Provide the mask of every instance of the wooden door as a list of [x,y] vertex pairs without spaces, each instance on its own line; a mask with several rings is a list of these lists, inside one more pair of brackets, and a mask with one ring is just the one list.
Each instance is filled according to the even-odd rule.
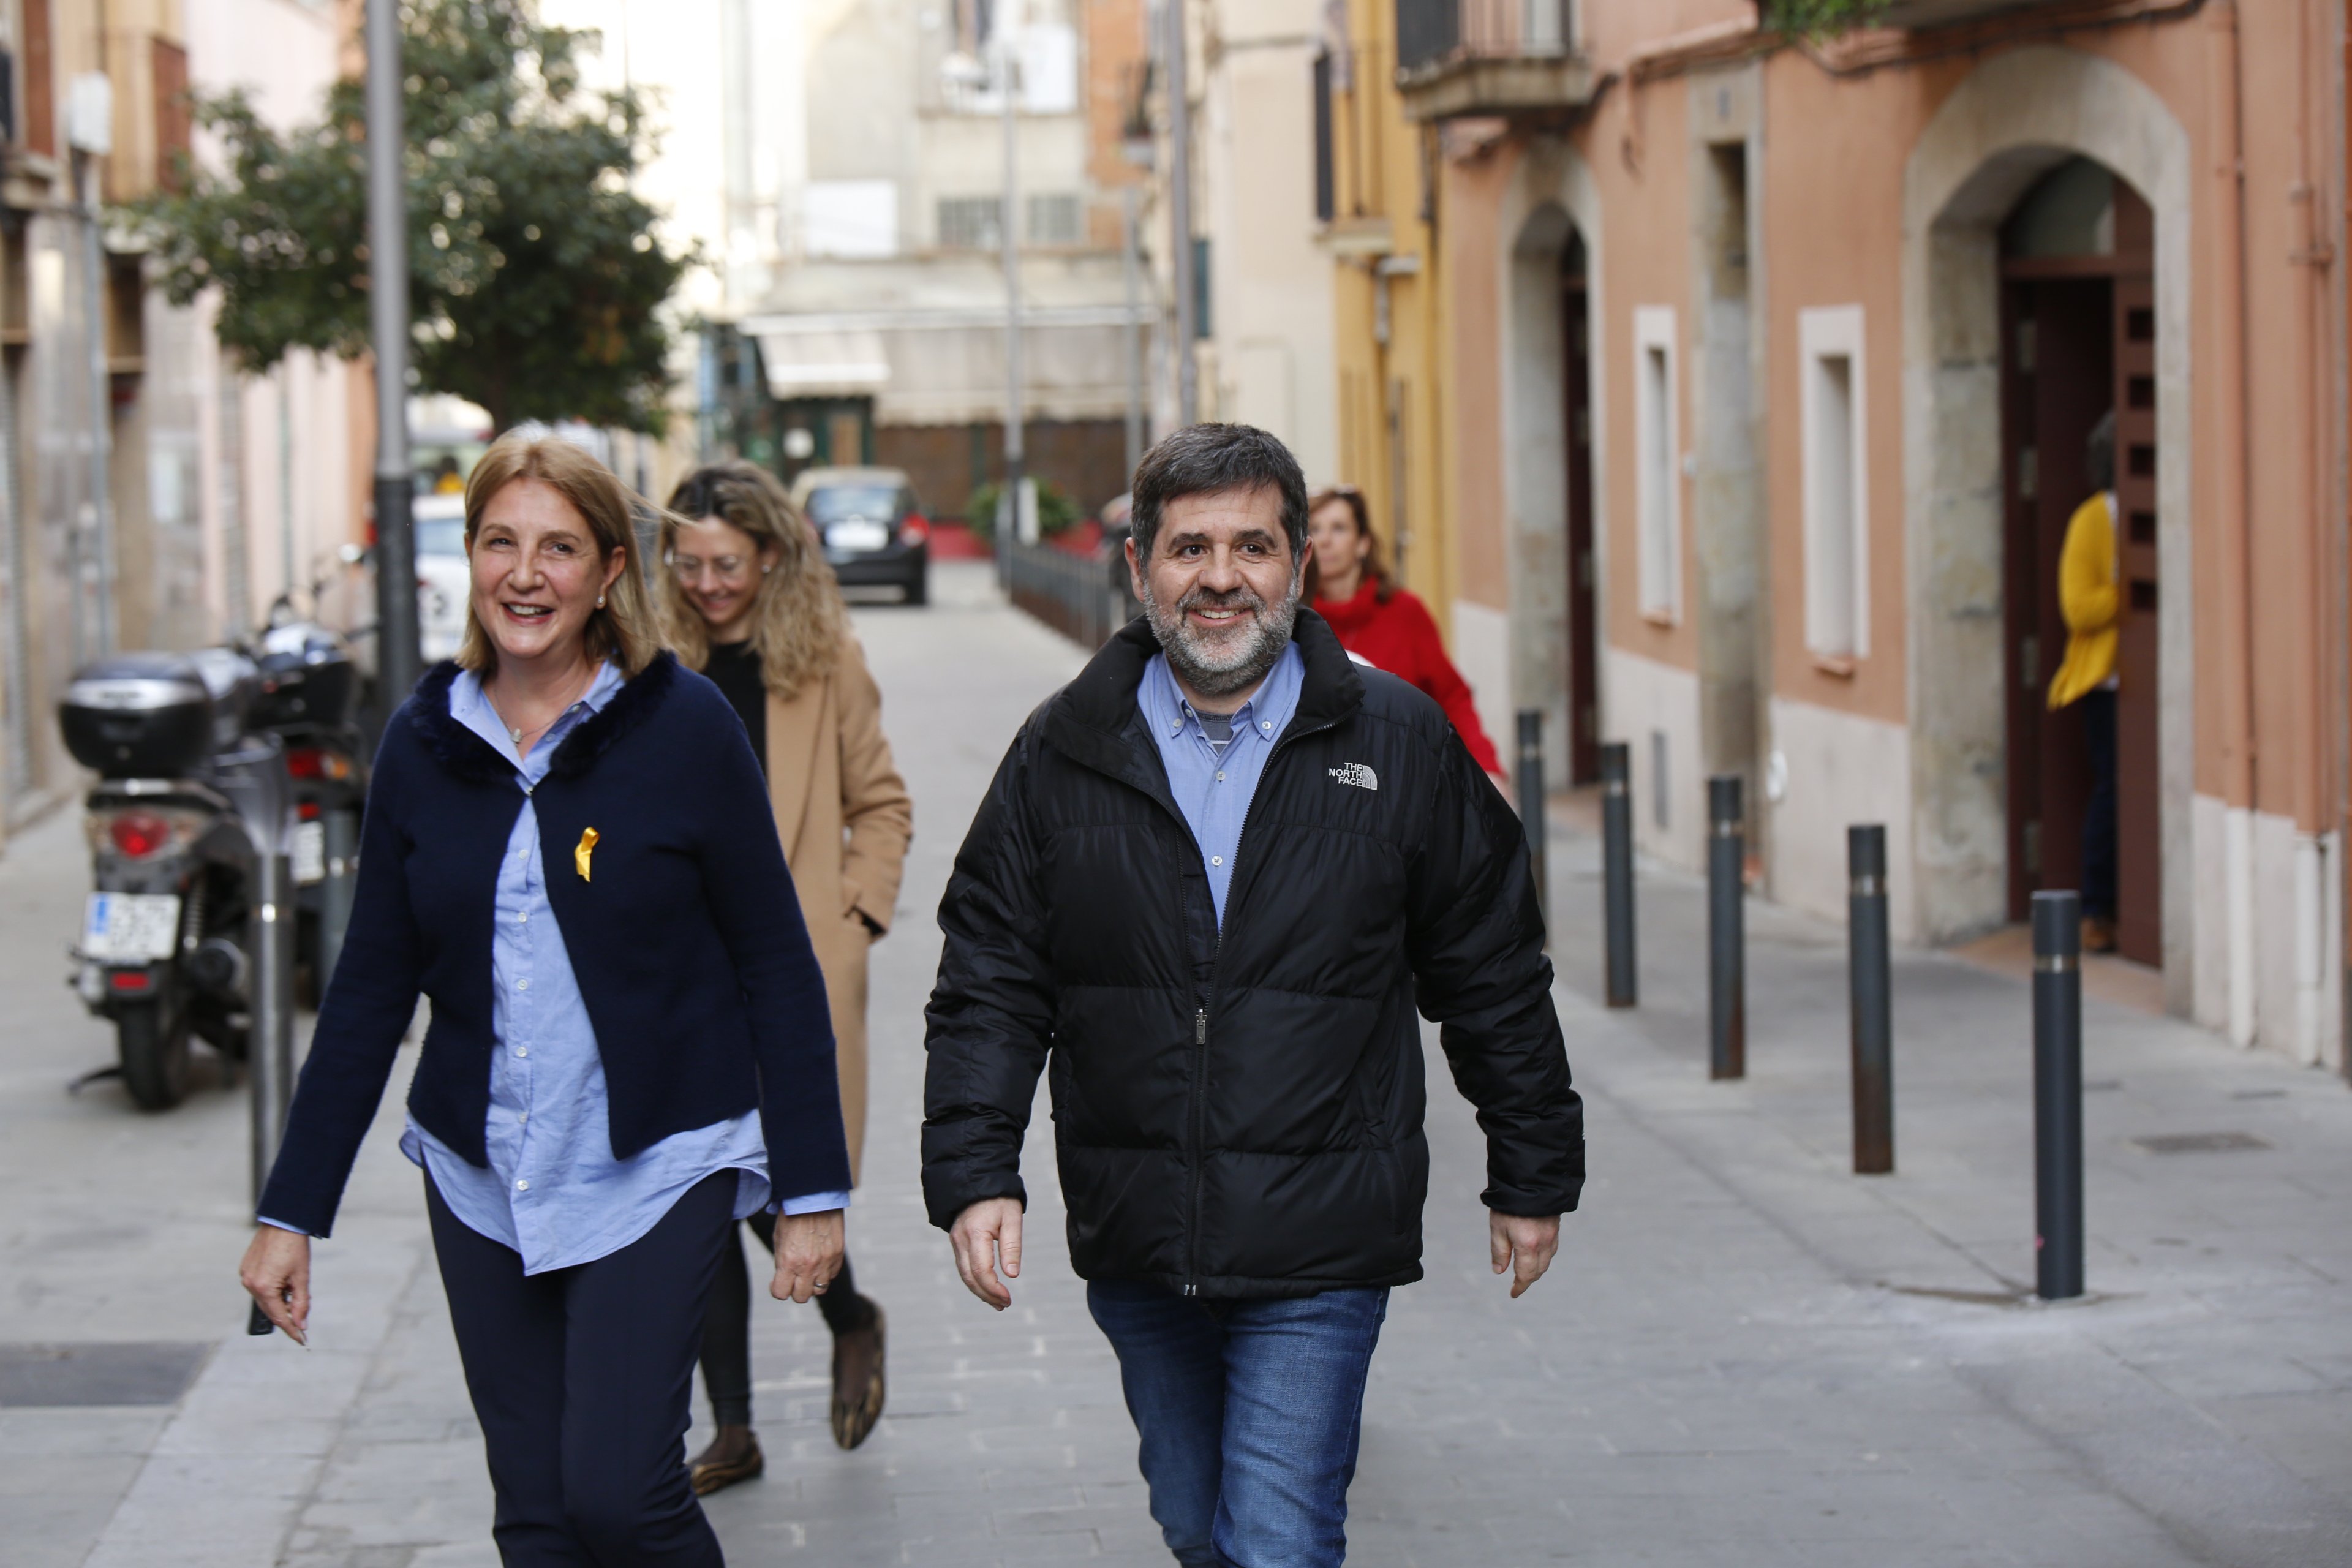
[[2160,793],[2158,786],[2159,694],[2156,319],[2150,210],[2118,182],[2116,205],[2118,271],[2114,285],[2113,330],[2115,363],[2113,405],[2116,411],[2116,527],[2123,607],[2117,665],[2117,945],[2122,955],[2150,966],[2162,964]]
[[2057,597],[2057,564],[2068,520],[2092,491],[2084,463],[2084,440],[2104,412],[2116,411],[2116,517],[2122,615],[2117,659],[2117,944],[2124,956],[2156,966],[2162,960],[2157,519],[2158,438],[2152,213],[2120,180],[2113,190],[2113,251],[2093,256],[2033,257],[2005,261],[2003,407],[2007,491],[2004,582],[2009,654],[2010,897],[2012,918],[2024,919],[2033,889],[2080,887],[2080,831],[2090,777],[2080,712],[2047,710],[2047,687],[2063,655],[2067,635]]
[[2113,385],[2113,284],[2104,277],[2013,277],[2004,290],[2008,353],[2004,355],[2006,512],[2004,593],[2007,646],[2011,918],[2026,919],[2032,890],[2080,887],[2082,820],[2089,792],[2089,761],[2079,712],[2048,710],[2047,689],[2063,659],[2068,636],[2058,599],[2058,563],[2067,523],[2093,490],[2085,465],[2086,438],[2110,405]]
[[1597,567],[1594,555],[1590,301],[1585,249],[1580,235],[1571,234],[1562,251],[1563,397],[1567,425],[1568,607],[1567,619],[1570,783],[1579,785],[1599,778],[1600,719],[1598,702]]

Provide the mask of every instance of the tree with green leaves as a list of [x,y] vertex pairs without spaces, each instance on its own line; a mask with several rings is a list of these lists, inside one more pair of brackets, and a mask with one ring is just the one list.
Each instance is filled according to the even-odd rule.
[[[670,337],[660,310],[694,257],[665,248],[653,231],[658,215],[631,186],[656,145],[645,102],[635,91],[593,92],[581,84],[578,57],[596,45],[595,34],[541,25],[527,0],[402,0],[414,371],[419,387],[478,403],[501,430],[526,419],[571,419],[659,434],[666,421]],[[281,134],[264,122],[241,92],[198,100],[194,110],[226,151],[223,168],[185,165],[177,187],[142,200],[128,215],[149,236],[165,292],[179,305],[216,290],[219,340],[251,369],[265,370],[295,347],[356,358],[369,348],[364,84],[346,79],[329,90],[322,121]]]
[[1825,38],[1870,23],[1890,0],[1761,0],[1761,19],[1765,26],[1788,35]]

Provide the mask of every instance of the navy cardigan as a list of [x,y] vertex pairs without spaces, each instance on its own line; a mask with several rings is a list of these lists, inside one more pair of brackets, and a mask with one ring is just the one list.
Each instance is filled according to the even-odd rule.
[[[770,799],[741,723],[717,688],[665,652],[564,740],[532,797],[541,826],[549,892],[594,1031],[608,1086],[612,1152],[624,1160],[671,1135],[760,1109],[774,1191],[788,1195],[851,1186],[825,991],[774,827]],[[492,924],[496,875],[523,800],[509,763],[448,713],[454,664],[432,670],[388,724],[369,793],[354,908],[259,1213],[325,1236],[422,993],[432,1015],[407,1103],[417,1122],[469,1162],[484,1166],[492,1049]],[[573,852],[590,828],[597,834],[583,879]]]

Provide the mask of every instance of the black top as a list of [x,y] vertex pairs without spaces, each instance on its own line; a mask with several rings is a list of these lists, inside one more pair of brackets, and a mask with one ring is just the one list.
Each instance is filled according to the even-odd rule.
[[768,764],[765,730],[766,695],[760,657],[754,644],[748,639],[738,643],[711,645],[705,674],[719,689],[741,719],[764,776]]
[[1443,1049],[1487,1138],[1486,1205],[1507,1215],[1551,1215],[1575,1208],[1585,1171],[1580,1101],[1570,1084],[1525,834],[1434,701],[1391,674],[1354,667],[1324,621],[1302,610],[1294,634],[1306,667],[1296,715],[1265,764],[1235,859],[1222,941],[1198,847],[1175,800],[1135,695],[1156,643],[1147,625],[1133,623],[1024,726],[979,809],[939,911],[944,949],[930,1005],[923,1177],[930,1218],[943,1227],[976,1199],[1024,1195],[1019,1156],[1038,1076],[1048,1071],[1072,1266],[1085,1279],[1139,1279],[1209,1298],[1297,1296],[1329,1288],[1402,1284],[1421,1276],[1421,1218],[1429,1173],[1419,1011],[1440,1023]]
[[[773,1192],[837,1192],[850,1184],[826,997],[758,770],[720,693],[665,652],[562,742],[532,796],[546,848],[546,883],[609,1083],[612,1153],[623,1161],[668,1136],[760,1109]],[[418,1122],[472,1164],[484,1165],[494,1024],[492,944],[496,870],[524,801],[511,764],[447,710],[454,664],[434,669],[387,726],[372,780],[350,935],[325,996],[279,1152],[258,1212],[324,1237],[422,993],[434,1004],[408,1100]]]

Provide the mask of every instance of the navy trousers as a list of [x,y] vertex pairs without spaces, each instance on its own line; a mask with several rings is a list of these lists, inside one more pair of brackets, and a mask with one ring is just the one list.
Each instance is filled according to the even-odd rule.
[[2113,921],[2117,914],[2117,692],[2099,688],[2083,695],[2077,704],[2083,715],[2092,785],[2085,805],[2081,844],[2081,907],[2084,916]]
[[453,1215],[427,1177],[431,1229],[469,1392],[481,1426],[497,1500],[493,1537],[508,1568],[719,1568],[723,1553],[689,1484],[682,1450],[704,1315],[722,1244],[731,1243],[738,1174],[725,1170],[698,1184],[639,1241],[591,1263],[525,1277],[519,1253],[474,1231]]

